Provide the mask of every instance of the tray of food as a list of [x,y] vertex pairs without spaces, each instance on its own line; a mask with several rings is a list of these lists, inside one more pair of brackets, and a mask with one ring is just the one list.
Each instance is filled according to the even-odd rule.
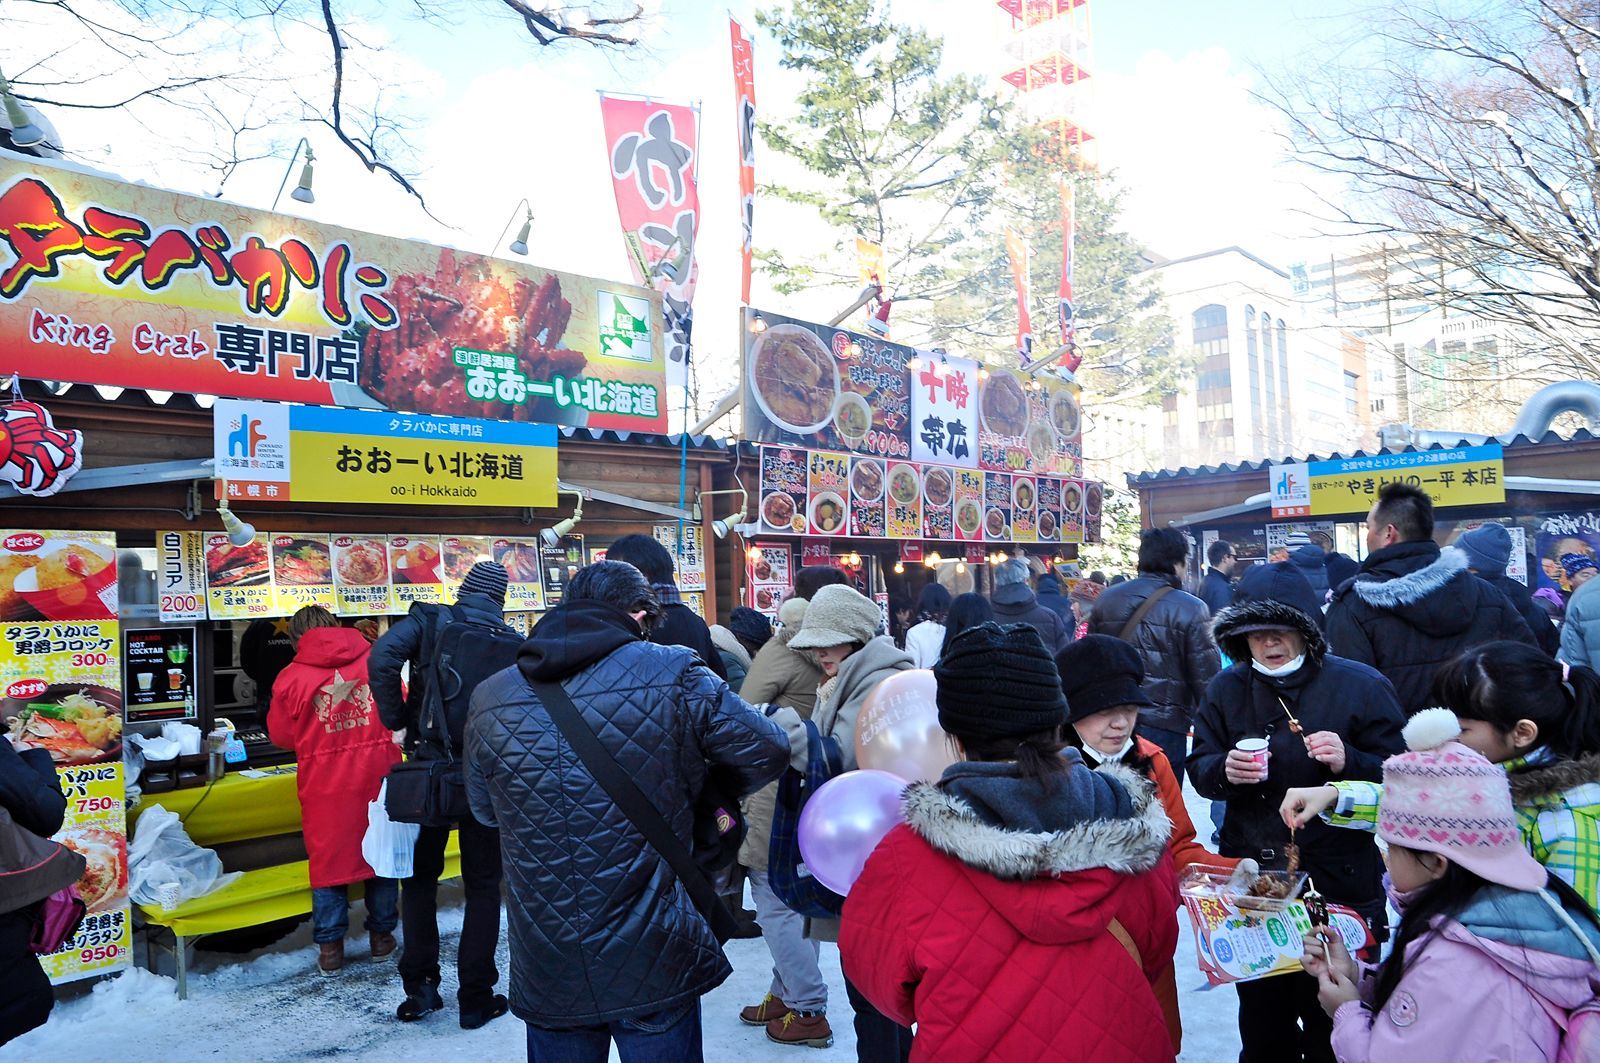
[[1180,895],[1199,900],[1217,900],[1243,911],[1282,911],[1298,898],[1305,886],[1308,875],[1298,871],[1272,870],[1252,872],[1211,865],[1194,864],[1188,867],[1180,877]]

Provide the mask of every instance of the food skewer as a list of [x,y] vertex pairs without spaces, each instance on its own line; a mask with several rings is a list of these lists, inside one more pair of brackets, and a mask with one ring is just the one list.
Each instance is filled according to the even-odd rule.
[[1325,898],[1315,889],[1314,881],[1308,878],[1307,883],[1307,888],[1302,895],[1301,899],[1306,909],[1310,922],[1314,928],[1323,928],[1329,926],[1329,915]]
[[1290,710],[1286,703],[1280,695],[1276,698],[1288,719],[1291,732],[1304,738],[1304,733],[1302,725]]

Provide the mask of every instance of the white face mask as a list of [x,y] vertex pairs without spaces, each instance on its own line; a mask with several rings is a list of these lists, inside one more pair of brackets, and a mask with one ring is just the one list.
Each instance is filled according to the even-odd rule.
[[1303,653],[1276,669],[1269,669],[1256,660],[1252,659],[1252,668],[1257,672],[1269,677],[1283,677],[1297,672],[1302,666],[1305,660],[1305,656]]
[[1097,764],[1112,763],[1119,763],[1134,745],[1134,739],[1131,735],[1119,750],[1110,754],[1103,753],[1091,746],[1085,745],[1082,750],[1084,754],[1092,758]]

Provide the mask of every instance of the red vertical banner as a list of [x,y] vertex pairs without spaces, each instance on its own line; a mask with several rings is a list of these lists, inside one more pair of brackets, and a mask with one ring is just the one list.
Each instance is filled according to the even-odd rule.
[[741,303],[748,305],[750,301],[753,247],[753,208],[755,189],[755,124],[756,102],[753,63],[753,44],[738,21],[730,15],[730,30],[735,91],[739,165],[740,215],[742,236]]
[[1018,315],[1017,348],[1020,364],[1025,368],[1031,360],[1033,340],[1029,307],[1027,248],[1018,234],[1008,227],[1005,234],[1005,239],[1011,272],[1017,295]]
[[695,251],[699,219],[697,179],[698,111],[694,105],[670,104],[648,99],[622,98],[601,93],[601,111],[623,236],[637,281],[663,293],[666,334],[667,384],[681,386],[686,382],[692,324],[692,300],[698,274]]
[[1076,329],[1073,284],[1075,228],[1075,190],[1070,180],[1063,178],[1060,183],[1062,242],[1062,270],[1059,294],[1059,322],[1062,346],[1067,349],[1061,362],[1069,372],[1075,373],[1081,365],[1082,357],[1075,340]]

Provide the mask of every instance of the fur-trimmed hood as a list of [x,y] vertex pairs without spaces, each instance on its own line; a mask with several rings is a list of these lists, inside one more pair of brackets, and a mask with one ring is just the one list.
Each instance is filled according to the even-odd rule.
[[1438,550],[1438,556],[1430,563],[1389,579],[1370,579],[1358,577],[1351,588],[1362,600],[1375,607],[1392,609],[1417,603],[1430,594],[1442,589],[1459,573],[1468,572],[1469,564],[1466,554],[1455,546]]
[[1212,624],[1215,641],[1234,662],[1248,662],[1251,658],[1246,629],[1266,625],[1281,627],[1297,632],[1305,640],[1307,658],[1319,664],[1327,653],[1327,644],[1320,625],[1302,609],[1286,603],[1269,599],[1257,599],[1228,607],[1217,615]]
[[1600,782],[1600,754],[1592,754],[1579,759],[1560,761],[1547,766],[1529,767],[1508,775],[1514,805],[1525,806],[1578,787]]
[[[1125,766],[1108,763],[1092,773],[1071,750],[1072,773],[1086,772],[1094,778],[1077,780],[1092,788],[1125,793],[1132,810],[1116,817],[1087,818],[1072,822],[1061,819],[1056,829],[1019,830],[981,817],[970,802],[949,789],[950,775],[940,784],[916,783],[906,789],[903,801],[907,826],[933,848],[977,870],[1005,881],[1020,882],[1098,869],[1127,874],[1150,870],[1163,855],[1173,826],[1150,782]],[[1017,778],[1014,785],[1019,789],[1038,786]],[[1063,784],[1062,790],[1077,789]]]

